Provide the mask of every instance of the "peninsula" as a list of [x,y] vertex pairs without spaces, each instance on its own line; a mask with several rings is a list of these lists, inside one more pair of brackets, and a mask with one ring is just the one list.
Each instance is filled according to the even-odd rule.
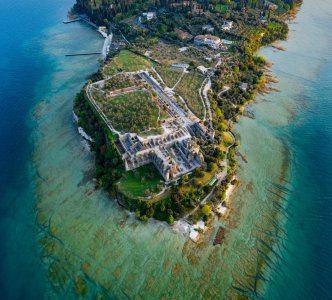
[[[242,115],[254,117],[244,106],[260,91],[266,91],[266,83],[276,80],[267,73],[268,65],[264,58],[256,55],[259,48],[287,37],[288,27],[284,19],[295,10],[300,1],[288,0],[244,0],[186,1],[103,1],[77,0],[70,17],[73,22],[82,19],[95,25],[105,38],[105,45],[102,52],[105,58],[97,73],[93,75],[75,99],[74,110],[79,128],[95,153],[97,187],[104,187],[113,199],[117,199],[118,203],[135,213],[137,218],[143,221],[153,218],[173,224],[176,220],[190,224],[190,237],[196,241],[199,233],[214,214],[221,216],[227,213],[227,197],[238,183],[236,177],[236,155],[246,160],[235,148],[241,142],[232,130],[233,124]],[[218,242],[221,238],[223,230],[219,230]]]

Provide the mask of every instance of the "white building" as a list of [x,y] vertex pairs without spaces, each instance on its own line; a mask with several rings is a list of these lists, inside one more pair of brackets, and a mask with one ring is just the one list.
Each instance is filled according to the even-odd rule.
[[99,26],[98,29],[100,31],[107,32],[107,30],[106,26]]
[[242,82],[239,84],[239,88],[244,92],[246,92],[248,88],[248,83]]
[[222,25],[222,30],[226,31],[230,31],[233,27],[233,21],[225,21]]
[[154,12],[145,12],[143,13],[142,14],[142,18],[146,20],[147,21],[149,21],[156,17],[156,13]]
[[199,35],[195,37],[194,42],[195,44],[199,46],[202,45],[207,46],[214,49],[218,49],[221,44],[221,41],[219,37],[211,35]]
[[265,1],[265,5],[267,5],[269,9],[276,10],[278,9],[278,5],[274,3],[269,1]]
[[197,67],[197,69],[203,74],[205,74],[210,70],[202,65],[200,66]]
[[173,64],[172,63],[171,68],[183,69],[185,69],[189,68],[189,64],[185,63],[175,63],[177,64]]
[[214,31],[214,27],[210,25],[204,25],[206,26],[202,26],[202,30],[206,32],[211,33]]

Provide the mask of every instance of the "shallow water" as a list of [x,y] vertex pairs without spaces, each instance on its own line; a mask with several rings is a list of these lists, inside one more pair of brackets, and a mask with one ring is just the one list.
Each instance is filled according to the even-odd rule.
[[[222,298],[239,294],[277,299],[288,295],[293,299],[328,298],[330,268],[327,263],[331,247],[330,243],[331,231],[324,231],[324,243],[320,237],[323,228],[331,227],[330,190],[328,183],[331,176],[331,107],[330,103],[332,68],[331,57],[328,51],[331,47],[331,36],[327,29],[331,27],[330,5],[327,1],[306,0],[295,24],[291,25],[290,39],[284,44],[287,52],[278,52],[269,47],[261,52],[275,63],[272,70],[279,76],[281,92],[259,97],[256,104],[249,109],[255,110],[256,120],[242,118],[236,129],[241,138],[240,152],[248,158],[248,164],[239,160],[239,174],[241,185],[234,195],[231,207],[231,218],[220,222],[227,227],[226,239],[222,246],[211,246],[217,226],[206,235],[203,243],[196,245],[164,224],[156,222],[141,223],[108,198],[103,191],[95,190],[91,178],[93,171],[93,157],[82,141],[72,120],[72,100],[89,75],[97,69],[98,57],[63,57],[67,53],[100,50],[103,41],[91,28],[79,23],[67,25],[60,24],[71,3],[63,1],[61,10],[55,10],[53,2],[48,3],[57,14],[39,30],[35,28],[35,41],[23,45],[38,45],[34,59],[44,63],[37,77],[28,76],[29,96],[35,100],[26,103],[25,114],[35,101],[36,105],[27,125],[21,121],[21,129],[27,137],[28,127],[32,131],[33,155],[32,166],[14,169],[3,160],[4,169],[15,178],[20,173],[22,178],[4,181],[3,187],[7,187],[1,205],[1,228],[6,228],[3,239],[1,269],[2,281],[1,289],[11,299],[30,293],[31,298],[75,298],[78,294],[89,297],[132,298],[136,295],[146,298]],[[23,134],[20,138],[27,146],[17,155],[23,163],[29,161],[31,151]],[[278,212],[286,229],[276,229],[271,218]],[[283,200],[279,197],[285,190],[276,189],[279,184],[291,190]],[[276,245],[266,258],[266,243]],[[264,273],[257,272],[264,260],[270,268],[266,267]],[[280,214],[280,203],[287,207],[287,213]],[[1,141],[7,141],[10,135],[7,131]],[[317,139],[323,141],[324,147],[318,147]],[[324,210],[315,210],[317,202]],[[37,199],[33,198],[34,181]]]
[[283,53],[272,53],[267,50],[266,54],[278,63],[273,67],[275,71],[282,80],[280,84],[284,101],[295,104],[295,109],[291,111],[292,121],[281,131],[281,135],[286,141],[291,153],[290,183],[288,185],[290,192],[285,206],[287,215],[285,227],[285,234],[280,243],[280,256],[271,274],[272,279],[267,286],[266,293],[267,297],[273,299],[282,299],[285,295],[293,299],[332,299],[331,259],[329,257],[332,252],[332,211],[331,200],[332,156],[331,152],[332,142],[332,103],[331,99],[332,91],[332,35],[329,29],[332,28],[332,1],[305,1],[291,33],[289,41],[285,44],[287,51]]
[[[53,295],[73,297],[75,293],[91,296],[98,295],[105,295],[117,298],[130,297],[137,294],[144,298],[159,297],[178,297],[182,298],[213,297],[226,294],[233,295],[239,291],[231,288],[232,283],[239,289],[249,278],[242,276],[247,272],[255,272],[255,268],[250,267],[255,254],[256,232],[257,224],[265,224],[264,218],[271,208],[264,191],[257,196],[256,185],[264,185],[266,176],[276,182],[282,170],[269,160],[269,153],[264,153],[266,167],[259,169],[251,162],[245,167],[241,177],[243,186],[235,198],[233,219],[222,222],[229,228],[226,242],[221,246],[213,247],[212,243],[216,228],[206,235],[204,243],[196,245],[164,224],[152,221],[145,224],[137,221],[106,196],[104,192],[94,190],[93,183],[86,180],[93,167],[93,157],[84,147],[71,119],[72,97],[84,81],[81,76],[82,69],[81,58],[68,64],[61,54],[65,53],[64,49],[75,46],[70,40],[71,32],[63,33],[60,25],[48,31],[44,44],[45,53],[59,54],[54,62],[54,72],[44,79],[52,89],[40,93],[40,98],[47,99],[36,107],[38,133],[34,138],[35,147],[34,158],[34,166],[38,170],[37,187],[37,219],[42,228],[38,236],[42,249],[42,255],[50,285],[47,296]],[[259,127],[258,136],[265,136],[278,154],[278,159],[282,160],[283,145],[263,127]],[[247,177],[246,173],[252,170],[256,170],[257,180]]]

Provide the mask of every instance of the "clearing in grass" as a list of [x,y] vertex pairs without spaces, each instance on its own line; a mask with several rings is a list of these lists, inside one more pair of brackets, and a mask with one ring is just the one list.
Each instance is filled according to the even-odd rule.
[[121,50],[120,53],[113,57],[109,63],[105,66],[104,71],[105,74],[110,76],[120,72],[122,71],[127,72],[135,72],[140,70],[147,69],[152,67],[154,63],[150,60],[140,55],[134,53],[134,52],[127,50]]
[[161,77],[168,88],[173,88],[174,86],[178,81],[180,79],[183,72],[183,70],[181,69],[172,68],[163,66],[157,66],[159,67],[155,67],[155,69]]
[[197,117],[202,118],[204,117],[204,106],[202,100],[200,96],[199,91],[204,80],[203,76],[197,72],[191,71],[193,72],[185,73],[181,80],[177,85],[175,89],[176,93],[183,97],[189,107]]

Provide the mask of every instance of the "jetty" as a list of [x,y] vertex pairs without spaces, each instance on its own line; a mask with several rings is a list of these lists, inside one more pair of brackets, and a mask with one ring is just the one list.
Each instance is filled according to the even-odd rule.
[[248,161],[246,157],[238,150],[236,148],[235,153],[236,155],[240,156],[242,160],[246,163],[248,163]]
[[72,56],[80,56],[95,55],[99,55],[103,53],[99,52],[92,52],[90,53],[80,53],[72,54],[68,54],[64,55],[69,57]]
[[97,25],[90,21],[89,17],[87,15],[81,14],[83,15],[73,15],[73,16],[68,18],[68,19],[63,21],[64,25],[65,24],[71,23],[79,21],[83,21],[88,24],[97,29],[97,30],[99,29]]
[[64,24],[73,23],[73,22],[82,21],[96,29],[98,33],[100,33],[102,37],[103,37],[105,41],[104,42],[103,47],[101,52],[84,53],[72,54],[68,54],[64,56],[76,56],[97,55],[102,55],[104,59],[106,59],[111,47],[113,36],[112,32],[108,35],[105,31],[92,22],[90,20],[88,16],[83,14],[84,15],[71,16],[73,17],[63,21]]
[[65,20],[62,22],[65,24],[67,24],[79,21],[82,19],[79,17],[77,17],[77,18]]
[[255,116],[253,112],[246,110],[245,110],[242,115],[252,119],[255,119]]
[[224,228],[220,226],[217,233],[213,243],[213,245],[216,245],[221,244],[222,240],[224,236],[225,230]]

